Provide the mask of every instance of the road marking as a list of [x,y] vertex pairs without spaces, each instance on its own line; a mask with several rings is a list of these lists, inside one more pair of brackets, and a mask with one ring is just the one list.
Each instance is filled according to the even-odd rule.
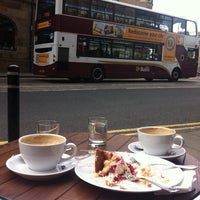
[[3,145],[8,143],[8,141],[0,141],[0,145]]
[[[174,128],[176,130],[182,130],[193,129],[200,128],[200,122],[192,122],[190,123],[177,124],[163,125],[159,125],[157,126],[162,126],[170,128]],[[109,130],[108,133],[115,134],[120,134],[133,135],[137,135],[137,128],[126,128],[128,129],[123,129]]]

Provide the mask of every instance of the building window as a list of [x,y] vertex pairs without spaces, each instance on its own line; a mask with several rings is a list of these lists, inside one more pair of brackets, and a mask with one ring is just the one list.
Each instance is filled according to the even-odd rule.
[[14,50],[15,48],[15,28],[11,20],[8,20],[10,19],[4,16],[0,15],[0,50]]

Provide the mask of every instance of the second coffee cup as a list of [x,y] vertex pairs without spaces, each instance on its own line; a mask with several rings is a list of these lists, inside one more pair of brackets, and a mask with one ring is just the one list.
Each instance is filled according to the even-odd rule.
[[168,154],[168,152],[172,150],[175,151],[179,149],[183,146],[184,142],[184,140],[182,136],[178,135],[176,135],[176,131],[173,129],[168,128],[164,127],[156,126],[150,126],[146,127],[142,127],[137,129],[138,134],[138,138],[143,148],[145,153],[152,155],[159,156],[163,156]]

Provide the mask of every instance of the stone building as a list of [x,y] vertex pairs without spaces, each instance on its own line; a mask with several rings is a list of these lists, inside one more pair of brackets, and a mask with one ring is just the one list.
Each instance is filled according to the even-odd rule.
[[33,42],[33,29],[35,4],[35,0],[0,0],[0,72],[7,72],[7,67],[11,64],[16,64],[20,66],[20,71],[24,72],[28,72],[31,70]]

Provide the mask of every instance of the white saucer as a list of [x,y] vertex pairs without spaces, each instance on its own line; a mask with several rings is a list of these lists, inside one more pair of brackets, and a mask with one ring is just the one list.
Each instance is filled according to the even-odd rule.
[[[19,154],[14,156],[13,156],[7,160],[6,164],[7,168],[20,176],[26,179],[38,181],[44,181],[54,179],[59,177],[71,170],[75,167],[76,163],[76,162],[75,158],[70,159],[69,162],[69,166],[67,166],[67,168],[61,171],[57,171],[56,168],[48,171],[34,171],[28,168],[21,156],[21,154]],[[66,164],[67,160],[66,162],[65,160],[65,166]]]
[[[172,160],[181,156],[185,154],[186,152],[186,151],[182,146],[181,148],[176,151],[176,152],[172,150],[173,152],[173,154],[169,155],[162,156],[158,156],[158,157],[169,160]],[[139,141],[131,143],[128,145],[128,149],[132,152],[144,152],[142,153],[146,154],[142,149],[141,145]]]

